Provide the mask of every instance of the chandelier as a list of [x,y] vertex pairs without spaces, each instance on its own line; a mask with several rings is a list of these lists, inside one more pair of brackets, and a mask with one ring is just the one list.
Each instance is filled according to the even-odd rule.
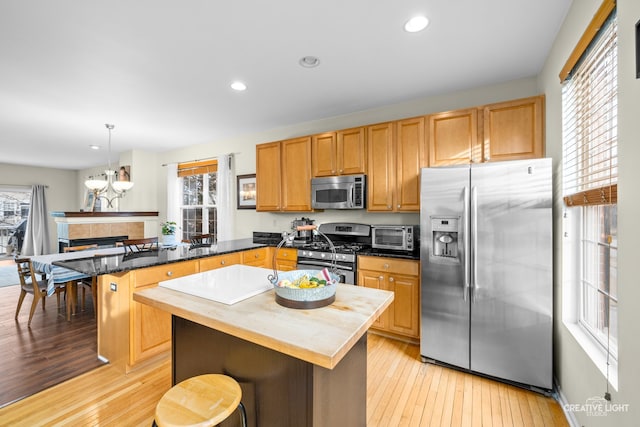
[[133,187],[134,183],[127,180],[116,180],[117,172],[111,168],[111,132],[114,128],[114,124],[104,124],[109,131],[108,150],[108,169],[104,171],[104,174],[99,177],[89,177],[84,183],[87,188],[93,192],[95,200],[102,199],[106,201],[106,210],[116,210],[116,206],[113,202],[122,197],[129,190]]

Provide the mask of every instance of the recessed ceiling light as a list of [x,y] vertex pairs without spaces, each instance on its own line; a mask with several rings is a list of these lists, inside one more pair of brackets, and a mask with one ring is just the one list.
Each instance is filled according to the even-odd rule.
[[100,148],[100,146],[96,145],[89,145],[89,147],[93,150],[99,150]]
[[424,16],[416,16],[407,21],[404,27],[405,31],[410,32],[418,32],[423,30],[429,25],[429,20]]
[[308,68],[313,68],[318,66],[320,62],[319,58],[318,58],[314,56],[307,56],[303,57],[299,60],[299,64],[303,67]]
[[243,91],[247,89],[247,86],[243,83],[239,81],[236,81],[231,84],[231,88],[237,91]]

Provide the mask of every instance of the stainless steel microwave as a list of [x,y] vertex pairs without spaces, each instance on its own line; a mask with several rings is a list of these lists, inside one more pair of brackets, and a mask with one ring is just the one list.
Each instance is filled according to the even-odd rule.
[[317,209],[361,209],[365,208],[366,202],[366,175],[350,175],[315,178],[311,180],[311,186],[312,208]]
[[414,251],[419,249],[419,241],[420,233],[418,225],[371,225],[372,241],[372,248],[379,249],[407,251]]

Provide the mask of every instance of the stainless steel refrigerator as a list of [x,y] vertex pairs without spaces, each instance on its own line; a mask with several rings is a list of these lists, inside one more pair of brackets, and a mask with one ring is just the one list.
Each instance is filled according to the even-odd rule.
[[552,323],[553,319],[552,256],[552,159],[534,159],[436,168],[423,168],[421,173],[421,354],[424,361],[439,362],[534,388],[550,390],[552,386]]

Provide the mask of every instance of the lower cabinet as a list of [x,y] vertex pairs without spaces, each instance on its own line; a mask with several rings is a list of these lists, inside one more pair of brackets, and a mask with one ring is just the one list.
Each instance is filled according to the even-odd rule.
[[242,264],[256,267],[271,268],[272,262],[271,258],[267,255],[270,253],[269,248],[266,247],[244,251],[242,253]]
[[238,264],[242,264],[242,256],[240,252],[233,253],[221,255],[205,258],[199,259],[199,272],[202,272]]
[[293,248],[282,248],[278,249],[275,248],[272,250],[276,251],[275,260],[276,264],[275,266],[276,270],[283,271],[289,271],[296,270],[297,266],[297,249]]
[[160,281],[181,277],[192,274],[197,273],[199,268],[198,261],[193,260],[140,269],[132,272],[132,282],[130,302],[130,328],[129,365],[132,366],[151,357],[169,350],[171,346],[171,317],[169,313],[134,301],[132,295],[134,291],[156,287]]
[[358,285],[367,287],[394,291],[394,300],[387,310],[376,320],[372,327],[382,332],[403,336],[415,340],[419,340],[420,308],[420,270],[419,261],[380,257],[366,256],[358,256]]

